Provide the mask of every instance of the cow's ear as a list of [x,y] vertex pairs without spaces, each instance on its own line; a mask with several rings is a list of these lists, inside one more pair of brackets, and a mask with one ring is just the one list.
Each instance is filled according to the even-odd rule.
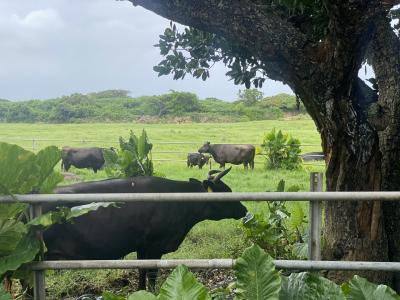
[[203,183],[203,185],[206,191],[209,192],[213,192],[215,191],[214,184],[214,183],[208,180],[204,180]]

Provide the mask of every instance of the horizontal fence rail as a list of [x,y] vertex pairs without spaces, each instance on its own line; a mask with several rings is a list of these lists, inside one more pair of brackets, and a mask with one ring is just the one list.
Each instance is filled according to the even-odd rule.
[[[232,269],[237,261],[233,259],[180,259],[169,260],[94,260],[60,261],[49,261],[37,262],[28,264],[29,268],[34,271],[72,269],[172,269],[179,265],[183,264],[192,269]],[[365,271],[392,271],[390,272],[400,271],[400,262],[377,262],[355,261],[316,261],[294,260],[274,260],[273,262],[276,268],[290,270],[328,270]]]
[[42,203],[78,203],[101,202],[140,202],[144,201],[153,202],[221,202],[244,201],[340,201],[400,201],[400,192],[236,192],[234,193],[136,193],[82,194],[42,194],[24,195],[4,196],[0,196],[0,203],[7,203],[20,202],[33,204]]

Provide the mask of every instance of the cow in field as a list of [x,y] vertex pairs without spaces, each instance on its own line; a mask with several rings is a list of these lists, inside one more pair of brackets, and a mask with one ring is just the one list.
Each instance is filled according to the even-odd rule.
[[188,167],[192,167],[197,165],[199,168],[200,170],[206,164],[207,164],[210,158],[210,156],[207,156],[201,153],[188,153],[187,158],[187,165]]
[[304,162],[305,161],[320,161],[325,160],[324,153],[322,152],[310,152],[308,153],[302,154],[301,156]]
[[220,167],[225,168],[225,164],[229,163],[237,165],[243,164],[246,170],[250,164],[251,169],[254,169],[255,148],[253,145],[243,144],[210,144],[210,142],[206,142],[198,151],[200,153],[207,153],[211,154],[213,158],[216,162],[220,164]]
[[71,166],[78,168],[91,168],[97,174],[97,170],[101,169],[105,162],[104,160],[102,148],[95,147],[89,148],[84,148],[62,147],[62,159],[61,166],[65,171],[69,170]]
[[[118,207],[101,208],[76,218],[73,223],[57,224],[45,231],[43,237],[48,250],[45,255],[45,259],[91,260],[114,259],[121,258],[136,250],[138,259],[160,259],[162,255],[176,250],[192,227],[203,220],[219,220],[227,218],[238,219],[246,215],[246,208],[239,202],[131,202],[118,204]],[[203,181],[192,179],[188,181],[179,181],[156,177],[138,177],[123,179],[113,179],[94,182],[87,182],[56,188],[55,193],[65,194],[78,193],[171,193],[178,192],[182,193],[231,192],[230,188],[220,179],[231,170],[227,169],[222,172],[210,170],[208,179]],[[139,289],[146,289],[146,270],[140,269],[139,274]],[[155,279],[154,272],[148,272],[149,286],[154,287]],[[44,204],[43,209],[45,213],[60,204]],[[80,204],[68,203],[69,208]]]

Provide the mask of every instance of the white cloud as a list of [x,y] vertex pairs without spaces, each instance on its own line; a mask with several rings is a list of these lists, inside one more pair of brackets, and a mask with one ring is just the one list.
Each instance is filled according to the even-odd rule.
[[30,12],[26,15],[22,17],[16,14],[11,14],[11,20],[17,24],[27,29],[40,30],[56,30],[62,27],[64,23],[57,11],[55,9],[47,8],[48,9],[35,10]]

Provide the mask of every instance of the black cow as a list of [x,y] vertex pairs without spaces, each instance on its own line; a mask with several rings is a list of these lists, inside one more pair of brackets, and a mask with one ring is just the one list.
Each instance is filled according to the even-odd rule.
[[62,147],[62,157],[61,168],[68,172],[71,166],[75,166],[77,168],[91,168],[97,174],[97,170],[101,169],[105,162],[104,160],[102,148],[95,147],[89,148],[82,148]]
[[321,161],[325,159],[324,154],[323,152],[310,152],[308,153],[302,154],[301,156],[304,162],[305,161]]
[[192,167],[197,165],[199,168],[200,170],[206,164],[207,164],[210,158],[211,157],[200,153],[188,153],[187,158],[187,165],[188,167]]
[[[116,259],[121,258],[130,253],[136,251],[139,259],[160,259],[163,254],[176,250],[192,227],[203,220],[219,220],[227,218],[239,219],[246,214],[246,208],[239,202],[133,202],[120,204],[116,207],[102,208],[76,218],[73,223],[59,224],[53,226],[44,232],[44,240],[48,250],[45,255],[45,259],[65,259],[74,260],[87,259],[91,260],[102,259]],[[231,188],[220,180],[230,169],[223,171],[210,171],[208,179],[201,182],[195,179],[187,181],[179,181],[156,177],[137,177],[126,179],[113,179],[94,182],[80,183],[68,186],[57,188],[55,193],[166,193],[179,192],[184,193],[193,192],[197,193],[214,192],[231,192]],[[139,289],[146,289],[146,270],[139,270]],[[57,204],[47,204],[43,206],[44,213],[54,208]],[[154,286],[155,276],[149,276],[149,286]],[[71,203],[70,207],[78,205]],[[211,175],[219,173],[215,176]]]
[[238,165],[243,163],[246,170],[250,164],[251,169],[254,169],[255,148],[253,145],[243,144],[210,144],[210,142],[206,142],[197,152],[204,153],[210,153],[216,162],[220,164],[220,168],[221,167],[225,168],[225,163],[229,163],[233,164]]

